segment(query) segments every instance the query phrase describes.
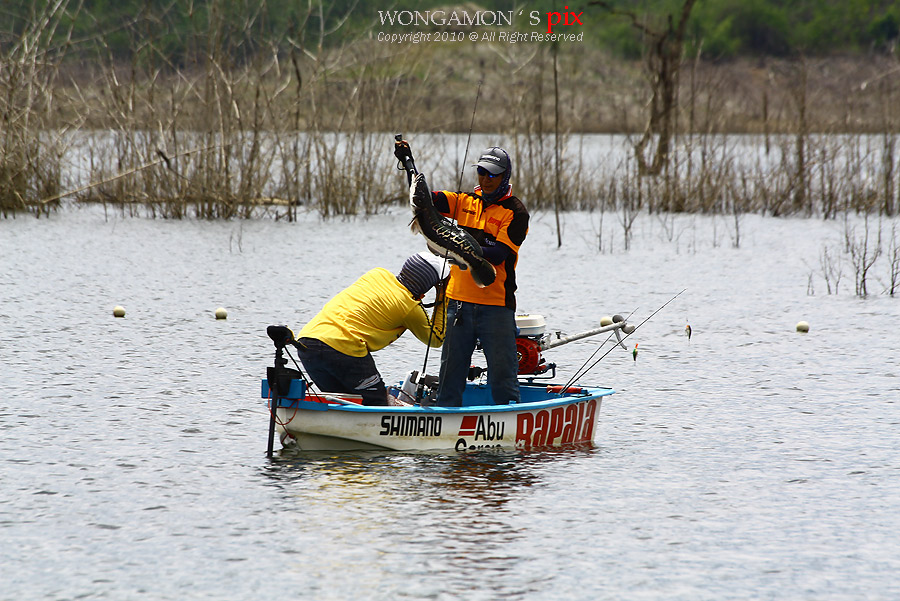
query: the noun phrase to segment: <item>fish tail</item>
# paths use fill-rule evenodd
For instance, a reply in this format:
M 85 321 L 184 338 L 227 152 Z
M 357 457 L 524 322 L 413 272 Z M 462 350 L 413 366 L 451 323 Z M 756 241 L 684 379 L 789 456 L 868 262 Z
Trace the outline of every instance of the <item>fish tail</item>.
M 472 262 L 471 269 L 472 278 L 479 287 L 484 287 L 488 286 L 494 282 L 496 278 L 496 270 L 490 262 L 483 260 Z

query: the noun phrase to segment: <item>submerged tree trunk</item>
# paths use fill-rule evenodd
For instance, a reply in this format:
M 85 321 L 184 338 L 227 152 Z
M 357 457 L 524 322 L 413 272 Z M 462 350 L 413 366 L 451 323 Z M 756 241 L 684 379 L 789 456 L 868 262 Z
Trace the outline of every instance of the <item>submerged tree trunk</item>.
M 595 0 L 587 4 L 600 6 L 613 14 L 624 16 L 631 20 L 632 25 L 645 36 L 647 46 L 645 61 L 651 88 L 648 120 L 642 136 L 634 147 L 640 175 L 659 175 L 669 161 L 671 141 L 675 133 L 678 87 L 686 25 L 695 0 L 684 0 L 676 26 L 672 14 L 667 15 L 665 28 L 656 30 L 632 12 L 620 9 L 603 0 Z M 648 161 L 646 151 L 655 137 L 656 145 L 652 160 Z

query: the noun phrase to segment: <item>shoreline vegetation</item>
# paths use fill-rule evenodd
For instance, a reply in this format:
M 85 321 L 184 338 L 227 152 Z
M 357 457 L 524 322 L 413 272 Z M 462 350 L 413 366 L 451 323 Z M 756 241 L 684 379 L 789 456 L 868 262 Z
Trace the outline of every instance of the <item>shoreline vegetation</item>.
M 530 43 L 392 43 L 379 40 L 374 29 L 338 44 L 325 44 L 329 32 L 286 44 L 261 41 L 247 48 L 256 24 L 210 11 L 195 40 L 184 43 L 192 51 L 174 64 L 158 36 L 132 28 L 132 54 L 126 59 L 113 53 L 103 35 L 90 39 L 90 59 L 73 33 L 63 1 L 36 12 L 17 37 L 0 45 L 0 215 L 45 214 L 69 203 L 100 203 L 131 213 L 166 218 L 232 219 L 267 215 L 293 221 L 299 211 L 314 211 L 325 217 L 372 214 L 407 201 L 388 168 L 393 164 L 387 134 L 426 135 L 488 133 L 500 135 L 517 157 L 516 187 L 534 211 L 592 210 L 616 212 L 629 226 L 638 212 L 791 215 L 834 219 L 849 212 L 894 217 L 900 210 L 900 62 L 895 51 L 852 56 L 739 58 L 723 62 L 706 59 L 698 44 L 686 44 L 684 28 L 645 28 L 646 48 L 642 59 L 625 60 L 586 42 Z M 623 134 L 632 148 L 614 161 L 585 152 L 582 134 Z M 685 0 L 673 22 L 685 22 L 693 1 Z M 758 151 L 734 142 L 736 134 L 751 136 Z

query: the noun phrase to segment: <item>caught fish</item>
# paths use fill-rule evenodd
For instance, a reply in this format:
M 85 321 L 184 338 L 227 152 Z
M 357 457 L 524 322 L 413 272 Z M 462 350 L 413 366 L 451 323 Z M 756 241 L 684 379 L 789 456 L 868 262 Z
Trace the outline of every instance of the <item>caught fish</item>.
M 413 178 L 410 188 L 410 199 L 414 214 L 412 228 L 414 233 L 421 233 L 426 239 L 428 248 L 437 256 L 447 256 L 450 261 L 456 264 L 462 269 L 469 269 L 476 284 L 481 288 L 492 284 L 496 277 L 496 271 L 493 265 L 485 259 L 480 245 L 470 234 L 441 215 L 434 206 L 431 193 L 424 176 L 417 173 Z

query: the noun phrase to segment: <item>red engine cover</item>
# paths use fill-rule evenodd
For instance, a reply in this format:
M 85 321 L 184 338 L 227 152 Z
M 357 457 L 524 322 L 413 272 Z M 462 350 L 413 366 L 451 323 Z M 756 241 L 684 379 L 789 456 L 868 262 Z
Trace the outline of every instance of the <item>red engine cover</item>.
M 518 359 L 518 374 L 530 374 L 535 373 L 542 361 L 541 352 L 539 343 L 531 339 L 519 337 L 516 340 L 516 344 Z

